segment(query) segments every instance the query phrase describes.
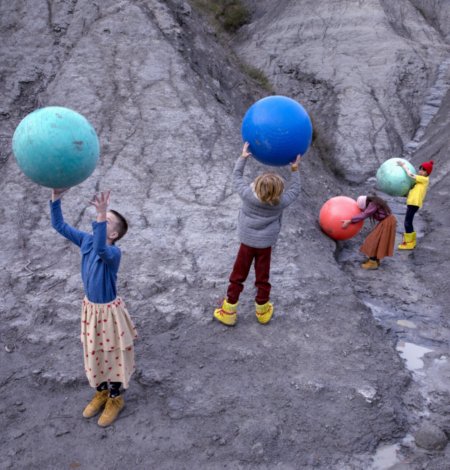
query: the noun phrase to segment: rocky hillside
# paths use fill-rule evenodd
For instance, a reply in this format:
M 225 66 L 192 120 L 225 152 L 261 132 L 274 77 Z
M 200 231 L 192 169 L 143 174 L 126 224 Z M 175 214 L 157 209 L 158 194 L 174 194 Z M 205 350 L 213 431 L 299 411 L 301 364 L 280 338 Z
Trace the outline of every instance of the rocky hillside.
M 0 74 L 1 240 L 0 280 L 4 291 L 1 307 L 0 350 L 1 419 L 6 438 L 2 444 L 0 468 L 22 468 L 253 469 L 368 469 L 381 443 L 403 443 L 398 465 L 434 469 L 445 468 L 449 455 L 434 442 L 430 452 L 403 438 L 421 429 L 424 414 L 441 433 L 450 432 L 448 401 L 449 369 L 443 358 L 428 389 L 406 367 L 396 348 L 400 331 L 374 313 L 374 304 L 404 320 L 418 313 L 419 337 L 432 343 L 435 352 L 430 361 L 448 356 L 448 293 L 445 289 L 449 251 L 441 249 L 448 232 L 448 160 L 446 156 L 449 100 L 446 62 L 449 56 L 450 8 L 444 0 L 354 1 L 247 1 L 250 21 L 231 36 L 223 35 L 193 2 L 152 0 L 5 0 L 0 2 Z M 77 250 L 51 230 L 48 209 L 49 190 L 27 180 L 16 166 L 10 144 L 15 127 L 32 109 L 49 105 L 67 106 L 85 115 L 99 132 L 102 160 L 91 177 L 64 196 L 63 207 L 67 222 L 87 231 L 94 214 L 87 201 L 96 190 L 112 189 L 112 206 L 128 216 L 131 232 L 119 243 L 123 251 L 119 287 L 140 334 L 136 346 L 137 372 L 126 396 L 127 408 L 114 426 L 103 430 L 80 415 L 91 394 L 83 372 L 79 339 L 79 314 L 82 291 Z M 254 320 L 252 274 L 240 301 L 238 325 L 232 330 L 212 321 L 212 311 L 222 299 L 238 245 L 236 227 L 239 200 L 231 186 L 231 171 L 241 149 L 240 124 L 248 105 L 271 91 L 301 100 L 312 116 L 317 139 L 302 163 L 302 191 L 299 200 L 285 212 L 281 237 L 273 256 L 271 280 L 275 317 L 265 328 Z M 417 218 L 421 228 L 419 247 L 414 253 L 390 258 L 378 272 L 360 272 L 357 250 L 362 237 L 338 246 L 319 231 L 316 214 L 326 199 L 339 193 L 355 197 L 373 187 L 373 175 L 381 161 L 405 154 L 416 164 L 428 157 L 436 161 L 436 173 L 425 208 Z M 264 88 L 249 75 L 249 66 L 267 78 L 271 86 Z M 254 160 L 248 166 L 249 179 L 263 169 Z M 395 200 L 392 205 L 402 209 L 405 200 Z

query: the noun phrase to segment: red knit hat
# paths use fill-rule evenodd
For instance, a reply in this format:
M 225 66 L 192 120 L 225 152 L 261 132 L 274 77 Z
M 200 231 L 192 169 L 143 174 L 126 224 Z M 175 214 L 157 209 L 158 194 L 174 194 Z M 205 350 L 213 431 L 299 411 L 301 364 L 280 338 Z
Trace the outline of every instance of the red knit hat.
M 428 175 L 430 175 L 433 169 L 433 166 L 434 162 L 435 161 L 431 160 L 427 162 L 423 162 L 420 166 L 422 168 L 426 171 Z

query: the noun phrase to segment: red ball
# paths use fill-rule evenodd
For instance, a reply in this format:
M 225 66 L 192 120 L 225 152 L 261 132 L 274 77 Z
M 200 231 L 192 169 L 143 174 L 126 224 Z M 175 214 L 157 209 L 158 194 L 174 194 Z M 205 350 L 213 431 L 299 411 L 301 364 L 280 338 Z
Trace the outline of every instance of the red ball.
M 346 229 L 342 228 L 342 220 L 348 220 L 361 213 L 361 211 L 358 207 L 356 201 L 346 196 L 338 196 L 330 199 L 322 206 L 319 216 L 319 224 L 322 230 L 330 237 L 335 240 L 346 240 L 351 238 L 357 234 L 363 227 L 364 221 L 349 225 Z

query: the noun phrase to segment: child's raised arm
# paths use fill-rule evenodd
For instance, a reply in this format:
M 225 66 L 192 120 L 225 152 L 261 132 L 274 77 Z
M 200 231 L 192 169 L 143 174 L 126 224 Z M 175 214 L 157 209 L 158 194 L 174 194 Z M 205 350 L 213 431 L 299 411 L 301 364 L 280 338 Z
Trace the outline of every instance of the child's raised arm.
M 88 235 L 87 233 L 78 230 L 71 226 L 65 222 L 63 217 L 61 205 L 61 198 L 64 193 L 68 191 L 68 187 L 63 189 L 52 189 L 52 193 L 51 197 L 50 206 L 51 219 L 52 227 L 59 233 L 72 242 L 78 246 L 81 246 L 84 237 Z
M 94 222 L 94 228 L 93 249 L 102 260 L 107 264 L 114 265 L 120 262 L 120 250 L 116 247 L 107 243 L 107 224 L 109 223 L 107 220 L 107 211 L 110 200 L 110 191 L 100 192 L 100 195 L 95 195 L 90 203 L 92 205 L 96 208 L 97 214 L 96 224 Z
M 249 184 L 245 182 L 243 175 L 244 170 L 247 159 L 251 156 L 251 152 L 248 151 L 249 143 L 245 142 L 240 156 L 235 165 L 233 172 L 233 185 L 237 193 L 242 196 L 246 189 L 248 189 Z
M 283 194 L 281 201 L 283 207 L 287 207 L 299 196 L 300 190 L 300 176 L 298 171 L 301 160 L 301 155 L 298 155 L 295 161 L 291 163 L 291 169 L 292 175 L 290 184 Z
M 416 175 L 411 172 L 406 165 L 405 162 L 398 160 L 397 163 L 397 165 L 401 166 L 408 176 L 409 177 L 412 179 L 416 180 Z

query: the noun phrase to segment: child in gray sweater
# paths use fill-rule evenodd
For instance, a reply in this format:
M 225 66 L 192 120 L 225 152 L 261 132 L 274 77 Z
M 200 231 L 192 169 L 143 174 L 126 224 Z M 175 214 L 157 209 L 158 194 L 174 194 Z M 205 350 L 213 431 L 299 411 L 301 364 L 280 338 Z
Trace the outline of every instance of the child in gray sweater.
M 296 161 L 291 164 L 292 177 L 290 185 L 285 192 L 283 179 L 277 173 L 266 173 L 258 176 L 250 185 L 244 180 L 243 173 L 248 158 L 251 154 L 248 149 L 249 144 L 245 142 L 240 159 L 236 162 L 233 173 L 233 184 L 242 201 L 238 222 L 238 235 L 241 243 L 233 269 L 229 279 L 230 283 L 227 292 L 227 296 L 221 307 L 214 310 L 214 317 L 222 323 L 228 326 L 236 325 L 237 318 L 237 307 L 239 296 L 243 289 L 253 261 L 255 266 L 255 284 L 257 291 L 255 302 L 257 320 L 263 324 L 268 323 L 273 315 L 273 304 L 269 301 L 271 285 L 269 281 L 271 254 L 272 248 L 276 243 L 281 227 L 283 210 L 291 204 L 298 196 L 300 192 L 300 177 L 298 172 L 301 156 L 298 154 Z

